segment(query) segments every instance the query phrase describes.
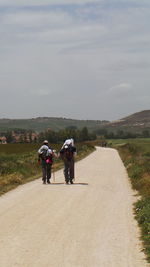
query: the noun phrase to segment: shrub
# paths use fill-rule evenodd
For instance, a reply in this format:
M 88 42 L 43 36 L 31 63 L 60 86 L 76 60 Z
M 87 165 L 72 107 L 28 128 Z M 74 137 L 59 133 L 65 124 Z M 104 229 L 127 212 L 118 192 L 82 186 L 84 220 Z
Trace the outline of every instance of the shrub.
M 143 240 L 144 240 L 144 250 L 147 255 L 147 258 L 150 263 L 150 198 L 146 198 L 141 200 L 140 200 L 135 204 L 136 218 L 138 222 L 141 227 Z

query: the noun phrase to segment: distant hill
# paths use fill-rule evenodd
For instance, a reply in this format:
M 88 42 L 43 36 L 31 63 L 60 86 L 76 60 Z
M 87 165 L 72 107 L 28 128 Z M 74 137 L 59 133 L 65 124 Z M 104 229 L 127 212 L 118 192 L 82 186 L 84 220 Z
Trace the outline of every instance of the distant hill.
M 89 131 L 92 131 L 109 122 L 108 121 L 92 120 L 79 120 L 62 118 L 48 117 L 37 117 L 39 118 L 25 119 L 0 119 L 0 132 L 1 132 L 14 129 L 19 129 L 32 130 L 38 132 L 39 132 L 43 131 L 47 129 L 51 129 L 55 131 L 57 131 L 61 129 L 64 129 L 68 127 L 76 128 L 80 129 L 84 127 L 87 127 Z
M 103 128 L 103 126 L 99 128 L 101 128 L 107 130 L 107 132 L 111 132 L 115 134 L 119 131 L 123 131 L 127 133 L 140 134 L 144 131 L 147 130 L 150 132 L 150 110 L 143 110 L 145 111 L 138 112 L 131 115 L 118 120 L 107 123 Z
M 126 117 L 119 120 L 108 123 L 109 126 L 118 127 L 118 126 L 127 127 L 131 126 L 132 127 L 136 127 L 145 128 L 150 127 L 150 110 L 143 110 L 145 111 L 138 112 Z
M 130 122 L 137 123 L 144 123 L 149 125 L 150 123 L 150 110 L 143 110 L 145 111 L 138 112 L 133 114 L 129 116 L 124 118 L 124 120 L 127 120 L 125 121 L 132 123 Z
M 0 119 L 0 133 L 4 132 L 5 131 L 15 129 L 19 129 L 32 130 L 37 132 L 41 132 L 47 129 L 51 129 L 55 131 L 61 130 L 62 129 L 69 128 L 80 129 L 84 127 L 87 127 L 89 131 L 94 131 L 100 129 L 106 129 L 110 131 L 116 132 L 118 129 L 122 129 L 126 131 L 136 132 L 140 132 L 144 129 L 149 129 L 150 131 L 150 110 L 143 110 L 145 111 L 138 112 L 126 117 L 122 118 L 122 119 L 110 122 L 105 120 L 99 121 L 101 120 L 79 120 L 63 118 L 51 117 L 41 117 L 29 119 Z

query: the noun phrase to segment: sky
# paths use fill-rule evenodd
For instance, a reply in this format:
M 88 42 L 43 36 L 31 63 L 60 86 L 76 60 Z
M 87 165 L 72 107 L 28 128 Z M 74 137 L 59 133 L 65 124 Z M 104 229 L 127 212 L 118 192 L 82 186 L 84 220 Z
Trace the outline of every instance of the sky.
M 0 0 L 0 118 L 18 118 L 53 117 L 62 117 L 76 119 L 109 120 L 115 120 L 143 110 L 150 109 L 150 0 L 144 0 L 42 0 Z

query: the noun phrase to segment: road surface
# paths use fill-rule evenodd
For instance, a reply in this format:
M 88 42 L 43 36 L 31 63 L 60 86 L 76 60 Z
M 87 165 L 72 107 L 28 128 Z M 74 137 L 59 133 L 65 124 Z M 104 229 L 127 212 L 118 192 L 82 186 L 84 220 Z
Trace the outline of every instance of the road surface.
M 139 239 L 139 231 L 133 213 L 133 202 L 136 200 L 135 193 L 131 188 L 129 180 L 122 162 L 116 150 L 108 148 L 97 148 L 97 150 L 87 157 L 75 165 L 76 175 L 75 184 L 71 185 L 64 184 L 64 179 L 62 170 L 58 171 L 55 178 L 55 184 L 47 185 L 43 185 L 40 179 L 18 187 L 18 188 L 4 195 L 0 199 L 0 266 L 3 267 L 104 267 L 145 267 L 149 266 L 144 259 L 145 257 L 141 249 L 141 245 Z

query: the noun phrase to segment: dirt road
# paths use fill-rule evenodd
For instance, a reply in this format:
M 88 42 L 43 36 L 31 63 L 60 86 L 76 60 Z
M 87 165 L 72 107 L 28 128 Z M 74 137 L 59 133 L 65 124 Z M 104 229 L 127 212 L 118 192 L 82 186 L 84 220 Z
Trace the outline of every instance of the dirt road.
M 102 267 L 144 267 L 149 266 L 144 259 L 144 255 L 141 251 L 141 246 L 138 239 L 139 233 L 136 222 L 133 218 L 132 205 L 135 200 L 134 191 L 132 191 L 126 172 L 117 152 L 118 151 L 108 148 L 97 148 L 97 150 L 89 156 L 76 164 L 76 180 L 74 185 L 65 185 L 62 170 L 57 172 L 55 184 L 47 185 L 43 185 L 40 179 L 22 186 L 6 194 L 0 198 L 0 266 L 3 267 Z

